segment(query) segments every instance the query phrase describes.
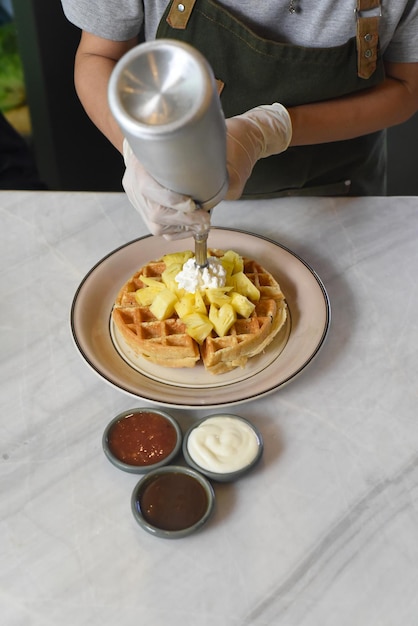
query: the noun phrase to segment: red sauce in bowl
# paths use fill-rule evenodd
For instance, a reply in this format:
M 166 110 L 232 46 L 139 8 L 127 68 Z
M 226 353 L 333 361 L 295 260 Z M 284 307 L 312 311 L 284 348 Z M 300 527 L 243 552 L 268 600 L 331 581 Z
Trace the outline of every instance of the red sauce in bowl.
M 128 414 L 116 421 L 110 429 L 107 437 L 109 450 L 120 461 L 126 464 L 136 466 L 148 466 L 163 461 L 175 448 L 177 441 L 177 432 L 172 423 L 162 415 L 151 411 L 141 411 Z

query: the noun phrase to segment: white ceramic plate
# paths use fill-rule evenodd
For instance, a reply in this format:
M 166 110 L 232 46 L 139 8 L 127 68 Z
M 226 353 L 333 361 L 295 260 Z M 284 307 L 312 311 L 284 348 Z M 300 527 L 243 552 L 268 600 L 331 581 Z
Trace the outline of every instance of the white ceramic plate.
M 97 263 L 83 279 L 74 297 L 71 312 L 71 325 L 74 341 L 81 355 L 92 369 L 107 382 L 132 396 L 164 406 L 191 408 L 206 408 L 226 406 L 245 402 L 271 393 L 295 378 L 312 360 L 323 344 L 330 325 L 330 304 L 325 288 L 317 274 L 298 256 L 278 243 L 261 236 L 231 229 L 212 228 L 208 240 L 208 247 L 234 250 L 261 263 L 278 281 L 285 295 L 289 311 L 289 321 L 265 352 L 251 359 L 245 368 L 217 376 L 207 373 L 201 364 L 193 368 L 174 369 L 157 366 L 129 352 L 111 322 L 112 307 L 119 289 L 141 266 L 167 253 L 194 247 L 192 240 L 166 242 L 163 238 L 148 236 L 135 240 L 117 249 Z

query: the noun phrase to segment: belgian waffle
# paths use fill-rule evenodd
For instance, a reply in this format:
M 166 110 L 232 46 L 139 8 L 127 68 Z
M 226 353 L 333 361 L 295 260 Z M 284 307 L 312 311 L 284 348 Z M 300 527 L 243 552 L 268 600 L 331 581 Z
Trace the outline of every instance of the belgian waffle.
M 225 336 L 220 338 L 213 330 L 200 347 L 187 333 L 185 324 L 175 315 L 161 322 L 155 318 L 147 306 L 138 305 L 134 292 L 147 286 L 141 281 L 140 276 L 150 277 L 159 281 L 166 266 L 163 260 L 152 261 L 138 270 L 121 289 L 116 299 L 112 314 L 114 322 L 127 344 L 139 355 L 155 363 L 168 367 L 193 367 L 201 358 L 207 371 L 216 374 L 224 373 L 238 367 L 244 367 L 248 359 L 263 351 L 284 325 L 287 315 L 287 308 L 284 296 L 279 285 L 272 275 L 254 260 L 244 258 L 244 272 L 260 292 L 260 297 L 250 318 L 238 318 Z M 224 252 L 209 250 L 211 255 L 220 257 Z

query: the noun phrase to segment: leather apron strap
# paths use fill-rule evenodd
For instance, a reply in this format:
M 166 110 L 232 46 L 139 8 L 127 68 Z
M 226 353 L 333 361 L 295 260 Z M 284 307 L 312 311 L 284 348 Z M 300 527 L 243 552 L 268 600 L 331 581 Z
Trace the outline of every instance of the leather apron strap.
M 179 0 L 172 3 L 166 18 L 167 23 L 174 29 L 180 29 L 184 30 L 187 26 L 190 17 L 195 4 L 196 0 Z
M 378 52 L 379 30 L 379 23 L 381 15 L 381 7 L 380 0 L 357 0 L 356 14 L 357 22 L 357 53 L 358 75 L 360 78 L 367 79 L 373 74 L 376 69 Z M 367 15 L 373 11 L 373 15 Z M 376 14 L 376 9 L 380 12 Z

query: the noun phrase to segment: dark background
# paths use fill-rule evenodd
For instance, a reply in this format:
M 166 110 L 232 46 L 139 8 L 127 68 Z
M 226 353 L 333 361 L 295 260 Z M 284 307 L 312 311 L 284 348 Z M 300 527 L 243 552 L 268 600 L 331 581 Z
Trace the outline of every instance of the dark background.
M 80 36 L 80 31 L 66 20 L 59 0 L 13 0 L 14 19 L 17 29 L 19 50 L 23 65 L 27 98 L 30 112 L 32 136 L 31 141 L 41 179 L 45 182 L 50 190 L 120 191 L 123 172 L 123 158 L 90 121 L 81 106 L 75 93 L 73 78 L 74 57 Z

